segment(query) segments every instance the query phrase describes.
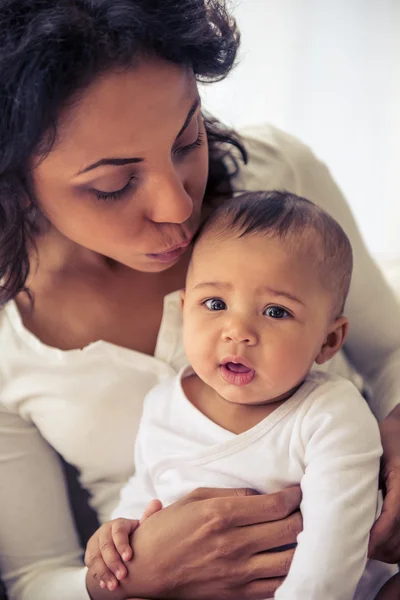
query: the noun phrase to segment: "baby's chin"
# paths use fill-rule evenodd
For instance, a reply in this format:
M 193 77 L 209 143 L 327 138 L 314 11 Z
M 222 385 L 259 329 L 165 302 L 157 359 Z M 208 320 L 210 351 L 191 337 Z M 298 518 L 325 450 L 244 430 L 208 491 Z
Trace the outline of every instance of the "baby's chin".
M 214 391 L 224 400 L 229 403 L 244 406 L 258 406 L 266 404 L 274 400 L 270 400 L 264 395 L 250 390 L 251 384 L 247 386 L 230 386 L 226 385 L 222 386 L 218 386 L 218 388 L 214 388 Z

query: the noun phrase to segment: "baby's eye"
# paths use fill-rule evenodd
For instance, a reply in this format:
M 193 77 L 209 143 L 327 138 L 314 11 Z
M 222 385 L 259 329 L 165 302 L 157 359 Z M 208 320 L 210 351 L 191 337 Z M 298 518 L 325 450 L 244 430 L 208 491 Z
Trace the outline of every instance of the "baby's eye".
M 209 310 L 214 311 L 221 311 L 226 309 L 226 305 L 224 301 L 220 299 L 216 298 L 212 298 L 207 300 L 203 303 Z
M 270 306 L 265 309 L 263 314 L 274 319 L 281 319 L 290 316 L 290 314 L 286 310 L 279 306 Z

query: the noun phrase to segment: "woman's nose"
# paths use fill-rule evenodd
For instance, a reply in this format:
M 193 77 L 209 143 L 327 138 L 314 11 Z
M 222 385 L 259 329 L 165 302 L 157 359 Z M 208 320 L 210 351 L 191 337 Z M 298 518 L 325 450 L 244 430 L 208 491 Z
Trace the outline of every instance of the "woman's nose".
M 226 324 L 224 329 L 223 336 L 224 340 L 233 342 L 237 344 L 256 345 L 258 337 L 255 329 L 248 320 L 241 318 L 231 318 Z
M 167 172 L 152 182 L 151 190 L 149 190 L 150 200 L 147 210 L 148 218 L 156 223 L 170 223 L 181 224 L 188 220 L 192 214 L 193 210 L 193 203 L 192 199 L 185 189 L 184 183 L 177 172 L 172 167 Z

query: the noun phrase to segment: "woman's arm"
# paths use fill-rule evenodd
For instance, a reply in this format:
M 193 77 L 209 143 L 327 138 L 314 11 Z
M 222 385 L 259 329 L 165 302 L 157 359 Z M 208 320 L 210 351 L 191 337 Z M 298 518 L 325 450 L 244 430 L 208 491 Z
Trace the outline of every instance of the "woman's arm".
M 9 600 L 88 600 L 81 552 L 70 511 L 62 470 L 57 456 L 43 439 L 34 425 L 25 421 L 17 415 L 0 409 L 0 479 L 1 483 L 0 506 L 0 571 L 7 588 Z
M 300 489 L 296 487 L 271 495 L 250 495 L 248 490 L 209 489 L 197 490 L 147 519 L 133 534 L 133 558 L 127 565 L 128 575 L 113 592 L 100 588 L 90 568 L 87 580 L 88 589 L 93 600 L 124 600 L 128 598 L 170 598 L 186 600 L 245 599 L 261 600 L 271 598 L 289 569 L 293 551 L 269 552 L 264 551 L 295 542 L 301 527 L 301 518 L 298 512 L 294 513 L 300 503 Z

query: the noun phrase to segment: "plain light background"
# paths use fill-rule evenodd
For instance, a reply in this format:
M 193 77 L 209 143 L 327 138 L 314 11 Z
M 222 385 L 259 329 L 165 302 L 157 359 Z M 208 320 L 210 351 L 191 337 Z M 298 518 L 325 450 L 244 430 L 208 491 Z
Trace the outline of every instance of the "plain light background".
M 242 34 L 242 43 L 238 66 L 225 81 L 205 87 L 202 92 L 205 108 L 225 122 L 236 127 L 247 124 L 270 122 L 297 136 L 325 161 L 348 199 L 369 248 L 379 260 L 400 259 L 400 0 L 236 0 L 233 11 Z

